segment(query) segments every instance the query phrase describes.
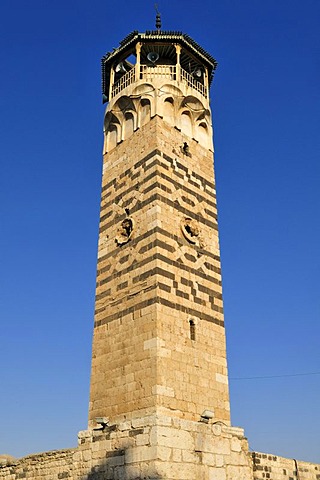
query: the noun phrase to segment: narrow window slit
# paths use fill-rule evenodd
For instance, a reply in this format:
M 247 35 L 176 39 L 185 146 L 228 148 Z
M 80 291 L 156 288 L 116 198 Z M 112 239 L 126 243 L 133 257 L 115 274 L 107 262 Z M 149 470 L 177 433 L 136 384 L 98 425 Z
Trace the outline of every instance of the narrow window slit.
M 190 339 L 193 341 L 197 340 L 196 339 L 195 323 L 194 320 L 190 320 L 189 322 L 190 330 Z

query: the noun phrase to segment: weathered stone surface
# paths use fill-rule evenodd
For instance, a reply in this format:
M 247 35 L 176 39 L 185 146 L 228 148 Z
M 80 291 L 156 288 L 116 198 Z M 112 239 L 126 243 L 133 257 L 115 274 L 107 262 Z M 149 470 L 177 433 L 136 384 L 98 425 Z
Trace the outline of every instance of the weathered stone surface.
M 178 131 L 165 117 L 156 114 L 104 155 L 96 298 L 96 306 L 91 383 L 90 414 L 90 426 L 94 426 L 96 417 L 107 416 L 115 421 L 137 418 L 156 411 L 160 406 L 174 416 L 195 420 L 207 409 L 214 411 L 216 419 L 228 424 L 230 419 L 222 297 L 221 276 L 213 164 L 213 148 L 210 136 L 204 143 L 189 137 L 182 126 Z M 116 241 L 119 229 L 127 216 L 133 225 L 129 241 L 119 246 Z M 188 156 L 179 148 L 188 143 Z M 160 105 L 166 98 L 161 96 L 156 108 L 161 109 Z M 209 116 L 208 98 L 203 100 Z M 191 233 L 183 233 L 181 222 Z M 111 101 L 107 111 L 114 109 Z M 181 120 L 177 112 L 177 126 Z
M 6 454 L 1 454 L 0 457 L 0 467 L 3 466 L 9 466 L 14 465 L 17 463 L 17 459 L 14 457 L 10 455 Z
M 169 422 L 169 417 L 158 414 L 113 425 L 98 432 L 93 430 L 79 433 L 79 438 L 83 440 L 76 449 L 49 452 L 17 460 L 17 465 L 10 467 L 0 467 L 0 480 L 17 480 L 21 478 L 31 478 L 35 480 L 56 480 L 66 478 L 77 480 L 99 480 L 106 479 L 133 480 L 147 478 L 181 480 L 199 478 L 205 480 L 211 478 L 215 471 L 222 479 L 226 464 L 233 463 L 238 472 L 249 471 L 251 466 L 251 458 L 247 451 L 233 452 L 230 458 L 231 444 L 240 439 L 222 431 L 219 436 L 212 434 L 212 425 L 194 421 L 175 418 L 173 422 Z M 106 439 L 112 431 L 112 438 Z M 252 480 L 252 476 L 247 476 L 247 480 Z M 228 475 L 224 480 L 229 480 Z M 128 438 L 131 442 L 128 446 Z

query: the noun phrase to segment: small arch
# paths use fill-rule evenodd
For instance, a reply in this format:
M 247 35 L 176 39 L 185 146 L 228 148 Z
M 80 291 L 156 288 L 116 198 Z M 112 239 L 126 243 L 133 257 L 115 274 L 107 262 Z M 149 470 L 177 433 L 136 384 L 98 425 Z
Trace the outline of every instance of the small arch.
M 205 146 L 206 147 L 208 143 L 208 135 L 209 135 L 208 131 L 208 127 L 206 123 L 205 122 L 201 122 L 197 127 L 197 139 L 201 145 Z
M 151 104 L 149 99 L 142 99 L 140 103 L 140 124 L 141 126 L 144 125 L 150 121 L 151 117 Z
M 177 98 L 183 98 L 184 96 L 181 90 L 175 86 L 171 84 L 165 84 L 160 88 L 159 89 L 159 94 L 160 96 L 164 95 L 169 96 L 167 95 L 173 96 Z
M 166 121 L 171 125 L 174 125 L 174 101 L 172 97 L 167 97 L 166 99 L 165 97 L 163 108 L 163 116 Z
M 190 96 L 185 97 L 182 102 L 181 105 L 182 107 L 186 107 L 190 108 L 190 110 L 196 114 L 200 114 L 206 111 L 204 106 L 200 100 L 193 96 L 189 95 Z
M 110 111 L 106 113 L 104 121 L 104 132 L 106 133 L 109 131 L 110 125 L 114 124 L 115 125 L 119 125 L 120 127 L 120 122 L 118 117 L 111 111 Z
M 149 95 L 154 96 L 155 89 L 153 85 L 152 84 L 144 83 L 139 85 L 133 89 L 132 94 L 134 96 Z
M 110 111 L 106 113 L 104 121 L 104 135 L 105 133 L 104 140 L 104 153 L 105 153 L 114 148 L 117 144 L 120 139 L 119 135 L 120 131 L 120 123 L 118 117 L 112 112 Z
M 124 114 L 128 111 L 135 111 L 135 108 L 133 100 L 128 96 L 123 96 L 119 98 L 114 107 L 116 109 L 120 111 Z
M 192 319 L 190 319 L 189 322 L 190 334 L 190 338 L 192 341 L 196 341 L 196 325 L 194 320 Z
M 130 112 L 126 112 L 124 116 L 123 134 L 123 138 L 124 140 L 128 138 L 133 134 L 134 130 L 134 117 L 132 113 Z
M 187 135 L 192 138 L 192 122 L 190 112 L 186 111 L 183 111 L 181 115 L 181 131 Z
M 116 147 L 117 143 L 117 139 L 118 135 L 117 127 L 116 125 L 111 123 L 109 126 L 108 131 L 106 135 L 106 140 L 105 151 L 107 152 L 111 150 Z

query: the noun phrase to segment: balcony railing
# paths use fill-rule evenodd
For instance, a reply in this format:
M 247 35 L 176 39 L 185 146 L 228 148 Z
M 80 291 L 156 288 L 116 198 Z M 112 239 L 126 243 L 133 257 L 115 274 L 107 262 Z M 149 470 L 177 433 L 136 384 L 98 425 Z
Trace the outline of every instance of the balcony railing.
M 112 87 L 112 98 L 113 98 L 125 88 L 131 84 L 135 82 L 135 69 L 133 68 L 126 72 L 117 82 L 116 81 Z
M 180 71 L 180 76 L 181 81 L 185 83 L 189 86 L 197 91 L 206 98 L 207 98 L 207 89 L 205 85 L 198 81 L 191 75 L 188 72 L 181 68 Z
M 147 80 L 151 80 L 157 77 L 165 78 L 173 81 L 177 80 L 186 84 L 197 91 L 207 99 L 207 87 L 197 80 L 190 74 L 180 67 L 180 78 L 177 79 L 177 65 L 157 65 L 153 67 L 142 65 L 140 67 L 140 79 Z M 134 68 L 125 73 L 112 87 L 112 98 L 119 94 L 125 88 L 136 81 L 136 69 Z
M 176 66 L 168 65 L 160 65 L 149 67 L 151 66 L 141 65 L 140 68 L 140 78 L 142 79 L 149 80 L 158 77 L 164 78 L 172 80 L 176 80 Z

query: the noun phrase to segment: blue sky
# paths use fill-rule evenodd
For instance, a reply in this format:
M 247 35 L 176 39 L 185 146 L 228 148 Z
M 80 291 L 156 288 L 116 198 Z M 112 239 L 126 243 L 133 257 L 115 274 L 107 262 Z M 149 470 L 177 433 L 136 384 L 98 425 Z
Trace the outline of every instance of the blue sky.
M 254 0 L 210 2 L 168 1 L 159 2 L 164 30 L 180 30 L 189 34 L 218 60 L 219 64 L 211 92 L 215 137 L 217 188 L 230 381 L 232 423 L 245 428 L 251 449 L 312 461 L 320 462 L 319 440 L 320 420 L 319 409 L 320 375 L 281 376 L 320 371 L 320 254 L 319 188 L 320 180 L 320 35 L 319 31 L 320 5 L 319 0 Z M 1 222 L 0 251 L 1 385 L 0 408 L 0 452 L 19 456 L 40 451 L 75 446 L 78 431 L 86 428 L 87 418 L 100 188 L 103 114 L 100 85 L 100 57 L 133 30 L 145 31 L 154 27 L 153 3 L 145 1 L 71 0 L 2 0 L 0 8 L 1 54 L 0 134 L 1 138 L 0 213 Z M 245 378 L 279 376 L 275 378 Z

